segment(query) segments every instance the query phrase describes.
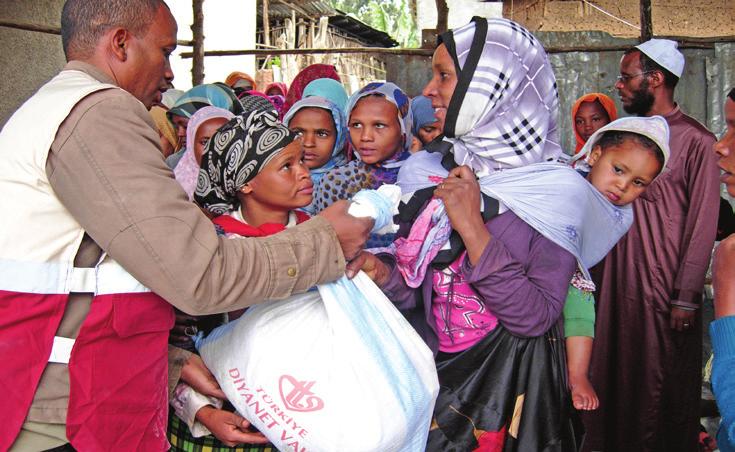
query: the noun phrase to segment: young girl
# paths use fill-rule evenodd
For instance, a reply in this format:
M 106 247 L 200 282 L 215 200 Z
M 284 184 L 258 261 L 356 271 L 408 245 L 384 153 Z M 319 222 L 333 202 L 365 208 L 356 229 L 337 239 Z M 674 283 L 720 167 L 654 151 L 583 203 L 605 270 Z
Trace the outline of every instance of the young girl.
M 417 96 L 412 100 L 411 105 L 413 116 L 413 126 L 412 130 L 413 136 L 413 142 L 411 152 L 415 152 L 420 150 L 442 133 L 443 123 L 437 118 L 431 105 L 431 100 L 424 96 Z
M 301 145 L 290 131 L 277 120 L 277 114 L 273 110 L 252 112 L 246 117 L 238 116 L 219 129 L 207 147 L 202 159 L 200 178 L 194 200 L 214 217 L 213 221 L 220 232 L 228 237 L 260 237 L 270 235 L 307 220 L 309 216 L 298 210 L 311 202 L 312 184 L 308 170 L 303 163 Z M 182 383 L 177 386 L 172 404 L 177 416 L 171 416 L 169 438 L 176 451 L 200 447 L 210 450 L 225 450 L 239 443 L 267 443 L 262 435 L 249 431 L 247 422 L 235 414 L 222 410 L 222 402 L 197 393 L 190 387 Z M 255 446 L 248 446 L 249 451 L 262 450 Z
M 204 107 L 193 114 L 189 120 L 187 130 L 186 150 L 174 170 L 175 177 L 191 200 L 196 186 L 202 156 L 205 147 L 209 140 L 219 128 L 235 116 L 229 111 L 221 108 L 213 107 Z
M 285 116 L 283 122 L 294 133 L 301 138 L 304 154 L 304 163 L 309 170 L 315 187 L 319 186 L 325 174 L 332 169 L 342 166 L 347 162 L 344 150 L 347 132 L 344 110 L 333 102 L 324 97 L 318 96 L 310 96 L 296 102 Z M 311 214 L 315 213 L 314 206 L 310 204 L 304 209 Z
M 575 154 L 579 153 L 585 143 L 595 131 L 604 126 L 617 119 L 617 111 L 613 100 L 609 97 L 600 93 L 588 93 L 576 100 L 572 108 L 572 120 L 576 141 Z
M 669 130 L 666 122 L 660 115 L 646 118 L 631 117 L 619 119 L 596 131 L 589 139 L 575 159 L 585 161 L 588 166 L 587 180 L 614 205 L 620 207 L 628 206 L 643 193 L 646 188 L 658 175 L 664 167 L 669 155 Z M 585 279 L 578 270 L 572 280 L 564 307 L 564 320 L 569 378 L 573 404 L 576 409 L 585 410 L 597 409 L 599 401 L 588 377 L 593 342 L 595 313 L 593 293 L 595 288 L 592 282 Z
M 285 99 L 286 93 L 287 95 L 288 88 L 286 84 L 282 82 L 272 82 L 267 85 L 265 91 L 265 95 L 272 96 L 276 95 L 281 96 Z
M 180 96 L 176 102 L 167 113 L 168 118 L 174 126 L 182 149 L 169 156 L 165 161 L 172 170 L 179 162 L 186 148 L 187 129 L 189 121 L 193 114 L 200 109 L 208 106 L 212 106 L 228 110 L 234 114 L 239 114 L 243 112 L 243 108 L 234 92 L 227 85 L 215 83 L 195 86 Z
M 350 142 L 355 153 L 356 159 L 343 166 L 334 168 L 327 173 L 315 190 L 313 205 L 317 213 L 339 199 L 348 199 L 363 188 L 376 189 L 381 185 L 395 183 L 399 169 L 405 160 L 410 154 L 412 118 L 409 99 L 398 86 L 390 82 L 368 84 L 349 99 L 347 111 Z M 367 248 L 389 245 L 392 240 L 392 233 L 381 236 L 372 234 Z

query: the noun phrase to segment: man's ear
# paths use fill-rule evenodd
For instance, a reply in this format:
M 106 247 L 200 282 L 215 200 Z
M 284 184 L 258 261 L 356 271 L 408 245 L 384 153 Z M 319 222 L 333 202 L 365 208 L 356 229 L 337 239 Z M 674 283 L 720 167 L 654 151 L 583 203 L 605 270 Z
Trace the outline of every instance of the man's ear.
M 117 59 L 122 62 L 126 61 L 128 56 L 127 53 L 127 49 L 131 35 L 126 29 L 122 28 L 118 28 L 113 30 L 110 36 L 110 49 L 112 54 L 114 54 Z
M 663 86 L 665 82 L 664 73 L 658 70 L 656 70 L 647 75 L 649 78 L 649 86 L 654 88 L 656 87 Z
M 595 164 L 599 159 L 602 153 L 602 149 L 600 145 L 595 145 L 586 160 L 587 162 L 590 166 L 594 166 Z

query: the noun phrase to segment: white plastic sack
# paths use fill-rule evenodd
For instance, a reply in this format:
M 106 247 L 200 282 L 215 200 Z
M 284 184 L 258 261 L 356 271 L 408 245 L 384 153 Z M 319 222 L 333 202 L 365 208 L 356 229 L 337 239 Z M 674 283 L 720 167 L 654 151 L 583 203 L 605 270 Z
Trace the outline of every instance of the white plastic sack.
M 236 409 L 266 436 L 280 451 L 424 451 L 425 445 L 439 386 L 432 353 L 413 329 L 380 290 L 364 273 L 360 272 L 353 280 L 343 278 L 334 283 L 319 286 L 319 290 L 250 308 L 240 319 L 217 329 L 199 344 L 201 356 Z

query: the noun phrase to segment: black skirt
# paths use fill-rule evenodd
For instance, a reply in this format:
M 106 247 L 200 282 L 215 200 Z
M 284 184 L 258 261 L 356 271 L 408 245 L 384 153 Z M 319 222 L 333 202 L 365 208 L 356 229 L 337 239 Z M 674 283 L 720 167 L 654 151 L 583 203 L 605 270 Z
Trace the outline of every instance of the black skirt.
M 567 382 L 564 337 L 556 326 L 543 336 L 532 338 L 516 337 L 500 325 L 472 348 L 456 354 L 441 354 L 436 358 L 440 389 L 426 451 L 438 452 L 457 451 L 575 451 L 576 447 L 570 421 L 571 402 Z

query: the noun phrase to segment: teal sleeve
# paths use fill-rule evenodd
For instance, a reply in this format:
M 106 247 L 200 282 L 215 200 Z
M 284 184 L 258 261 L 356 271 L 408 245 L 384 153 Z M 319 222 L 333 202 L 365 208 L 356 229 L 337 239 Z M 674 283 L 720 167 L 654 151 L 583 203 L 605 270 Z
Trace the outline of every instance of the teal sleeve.
M 563 310 L 565 337 L 579 336 L 594 337 L 595 313 L 595 305 L 593 293 L 582 291 L 575 287 L 570 285 Z

